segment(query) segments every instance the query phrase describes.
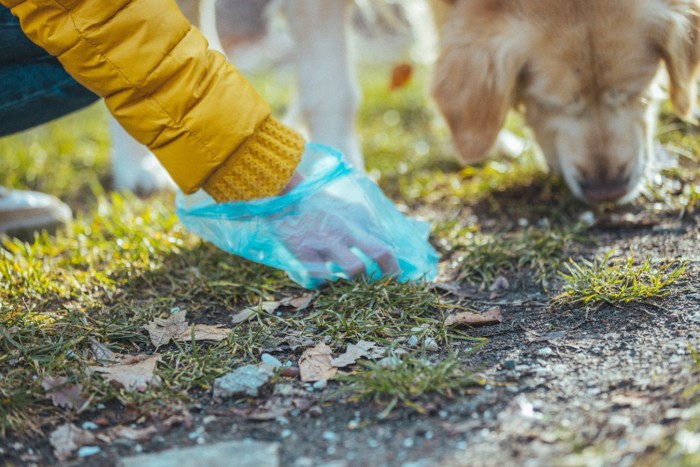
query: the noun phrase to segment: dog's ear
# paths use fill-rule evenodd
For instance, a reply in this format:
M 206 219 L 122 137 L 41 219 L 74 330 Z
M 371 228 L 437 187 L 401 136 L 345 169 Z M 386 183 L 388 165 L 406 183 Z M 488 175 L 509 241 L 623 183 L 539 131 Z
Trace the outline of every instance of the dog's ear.
M 508 112 L 515 98 L 516 85 L 526 61 L 526 46 L 504 19 L 496 15 L 474 28 L 473 21 L 468 25 L 455 24 L 459 19 L 458 12 L 443 25 L 441 52 L 435 67 L 432 88 L 432 94 L 451 131 L 453 141 L 463 162 L 474 163 L 484 158 L 495 143 L 499 133 L 503 126 Z
M 669 81 L 670 95 L 675 111 L 683 118 L 692 118 L 696 100 L 696 81 L 698 74 L 700 62 L 700 0 L 668 0 L 668 14 L 662 23 L 656 26 L 657 44 L 660 48 L 663 60 L 668 73 Z

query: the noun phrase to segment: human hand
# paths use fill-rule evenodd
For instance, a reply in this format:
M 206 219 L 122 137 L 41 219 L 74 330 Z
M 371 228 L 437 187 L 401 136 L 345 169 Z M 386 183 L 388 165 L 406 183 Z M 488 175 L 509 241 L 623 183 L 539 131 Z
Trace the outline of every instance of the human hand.
M 187 228 L 225 250 L 258 262 L 285 270 L 294 281 L 310 289 L 340 278 L 351 279 L 363 273 L 372 279 L 391 275 L 400 281 L 433 279 L 437 272 L 437 254 L 427 240 L 430 228 L 427 224 L 403 216 L 393 204 L 365 174 L 345 164 L 340 153 L 328 147 L 309 144 L 299 167 L 295 186 L 282 195 L 253 201 L 217 204 L 204 193 L 178 198 L 178 215 Z

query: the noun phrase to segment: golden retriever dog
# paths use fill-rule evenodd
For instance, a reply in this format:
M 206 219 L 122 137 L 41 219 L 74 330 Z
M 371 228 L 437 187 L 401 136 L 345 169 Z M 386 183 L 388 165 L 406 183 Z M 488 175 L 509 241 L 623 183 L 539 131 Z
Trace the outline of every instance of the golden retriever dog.
M 654 161 L 653 139 L 657 109 L 656 77 L 665 65 L 671 102 L 680 117 L 690 120 L 696 100 L 696 80 L 700 58 L 700 0 L 454 0 L 448 13 L 439 15 L 441 39 L 440 50 L 434 73 L 433 95 L 451 130 L 455 146 L 464 163 L 473 163 L 483 159 L 494 143 L 510 108 L 521 110 L 551 169 L 561 174 L 574 194 L 588 203 L 629 202 L 637 196 Z

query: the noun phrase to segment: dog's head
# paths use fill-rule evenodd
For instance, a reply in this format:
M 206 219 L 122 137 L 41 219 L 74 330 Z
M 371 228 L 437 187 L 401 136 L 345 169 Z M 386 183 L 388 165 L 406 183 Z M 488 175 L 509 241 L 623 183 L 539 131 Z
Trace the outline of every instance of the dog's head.
M 465 162 L 471 163 L 482 159 L 493 145 L 511 107 L 521 108 L 551 168 L 560 171 L 574 194 L 585 201 L 594 203 L 606 201 L 627 202 L 636 196 L 653 159 L 652 140 L 656 115 L 655 78 L 663 62 L 667 71 L 671 100 L 677 113 L 684 118 L 691 117 L 695 100 L 695 80 L 700 60 L 700 0 L 458 0 L 441 28 L 442 45 L 434 76 L 433 95 L 451 130 L 456 148 Z

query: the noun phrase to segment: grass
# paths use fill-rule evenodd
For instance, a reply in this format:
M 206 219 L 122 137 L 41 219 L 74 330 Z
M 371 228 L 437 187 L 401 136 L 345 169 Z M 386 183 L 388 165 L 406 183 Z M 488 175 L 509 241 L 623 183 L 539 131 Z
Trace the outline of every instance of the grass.
M 571 259 L 566 266 L 567 271 L 561 274 L 565 282 L 563 289 L 557 300 L 560 303 L 591 305 L 606 303 L 617 306 L 632 303 L 640 303 L 651 299 L 668 296 L 672 291 L 671 286 L 684 276 L 687 264 L 675 262 L 653 263 L 648 258 L 640 264 L 636 263 L 634 255 L 630 255 L 627 259 L 613 259 L 614 251 L 610 250 L 602 260 L 596 260 L 590 261 L 583 258 L 579 263 Z
M 384 418 L 397 406 L 408 407 L 420 413 L 426 413 L 427 397 L 436 394 L 449 397 L 461 394 L 470 387 L 483 384 L 482 378 L 473 370 L 468 367 L 462 359 L 455 355 L 450 355 L 439 361 L 432 361 L 426 357 L 399 359 L 392 365 L 383 366 L 377 363 L 363 362 L 359 370 L 340 379 L 349 383 L 351 389 L 359 399 L 369 399 L 385 408 L 378 418 Z
M 336 352 L 362 339 L 394 350 L 411 337 L 436 340 L 442 350 L 429 358 L 415 348 L 397 366 L 387 368 L 369 363 L 343 381 L 356 397 L 372 399 L 387 407 L 410 406 L 419 409 L 427 393 L 448 396 L 480 381 L 469 366 L 469 356 L 455 356 L 458 341 L 473 341 L 468 332 L 443 328 L 444 314 L 471 305 L 424 285 L 357 281 L 336 283 L 320 291 L 309 309 L 261 312 L 249 321 L 236 326 L 230 338 L 216 344 L 170 344 L 159 349 L 164 358 L 156 369 L 164 384 L 141 393 L 123 391 L 85 369 L 96 362 L 92 344 L 99 341 L 114 352 L 133 355 L 155 351 L 142 327 L 153 318 L 166 316 L 176 307 L 186 311 L 191 322 L 228 324 L 231 316 L 243 308 L 304 293 L 281 272 L 224 253 L 185 232 L 174 214 L 172 198 L 165 194 L 144 200 L 110 192 L 109 139 L 104 109 L 98 105 L 64 119 L 0 141 L 0 185 L 40 190 L 56 195 L 74 207 L 76 219 L 54 236 L 38 235 L 31 244 L 5 238 L 0 253 L 0 436 L 42 433 L 60 421 L 92 413 L 98 405 L 114 403 L 157 412 L 171 405 L 197 403 L 216 377 L 243 363 L 256 363 L 265 348 L 289 348 L 280 358 L 296 361 L 302 349 L 293 350 L 289 342 L 326 340 Z M 574 201 L 559 179 L 549 177 L 532 151 L 515 160 L 501 156 L 467 169 L 456 164 L 447 133 L 424 98 L 425 74 L 419 70 L 411 85 L 389 93 L 387 72 L 363 76 L 364 102 L 359 120 L 369 168 L 384 190 L 408 211 L 435 221 L 432 241 L 444 255 L 446 272 L 461 286 L 475 289 L 499 275 L 529 277 L 548 288 L 554 286 L 554 273 L 590 235 L 575 219 L 586 208 Z M 671 292 L 673 283 L 683 274 L 682 267 L 658 269 L 652 264 L 609 263 L 605 261 L 572 263 L 564 293 L 569 303 L 640 300 Z M 697 207 L 699 170 L 690 170 L 700 142 L 685 139 L 688 127 L 669 127 L 663 137 L 671 146 L 689 148 L 681 167 L 663 172 L 674 184 L 655 188 L 654 199 L 675 216 L 692 214 Z M 69 383 L 81 384 L 90 401 L 82 412 L 54 407 L 40 383 L 44 376 L 66 376 Z M 274 74 L 255 84 L 278 114 L 285 108 L 290 86 L 277 86 Z M 521 134 L 523 124 L 515 117 L 508 122 L 511 130 Z
M 531 271 L 536 282 L 546 288 L 563 261 L 562 252 L 572 243 L 585 241 L 584 227 L 580 225 L 573 225 L 560 228 L 545 227 L 539 228 L 530 226 L 517 232 L 488 234 L 476 232 L 460 236 L 453 251 L 458 280 L 488 284 L 500 275 L 504 275 L 518 271 L 527 270 Z

